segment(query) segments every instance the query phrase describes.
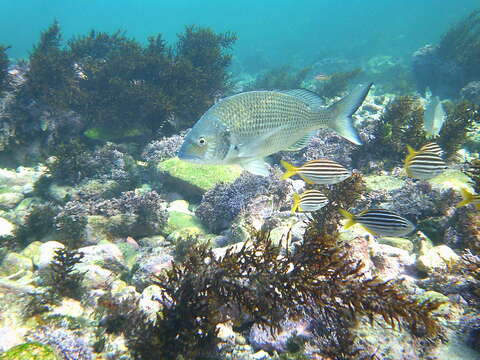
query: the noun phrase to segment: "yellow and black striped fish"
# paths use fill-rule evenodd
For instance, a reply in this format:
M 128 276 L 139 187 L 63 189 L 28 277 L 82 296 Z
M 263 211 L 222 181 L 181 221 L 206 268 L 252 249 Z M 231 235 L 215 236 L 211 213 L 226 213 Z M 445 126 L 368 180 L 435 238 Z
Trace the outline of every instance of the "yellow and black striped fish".
M 301 194 L 294 194 L 294 204 L 291 210 L 293 214 L 297 211 L 304 212 L 311 212 L 316 211 L 327 205 L 329 201 L 323 193 L 317 190 L 307 190 Z
M 426 180 L 430 179 L 442 173 L 447 169 L 447 165 L 443 160 L 441 156 L 434 152 L 424 151 L 416 151 L 409 146 L 407 146 L 409 154 L 406 156 L 404 167 L 406 172 L 408 176 L 419 179 Z
M 443 155 L 443 151 L 441 147 L 437 144 L 433 142 L 431 142 L 426 144 L 420 148 L 419 152 L 431 152 L 437 154 L 438 156 L 442 156 Z
M 355 224 L 359 224 L 368 232 L 375 236 L 403 236 L 408 234 L 414 230 L 415 226 L 410 221 L 391 211 L 383 209 L 370 209 L 362 211 L 359 215 L 354 215 L 345 210 L 340 209 L 341 214 L 348 220 L 344 227 L 347 229 Z
M 283 180 L 297 174 L 306 182 L 310 184 L 334 184 L 342 181 L 351 176 L 351 172 L 337 162 L 327 159 L 319 159 L 306 162 L 305 164 L 299 167 L 296 167 L 285 161 L 281 161 L 282 166 L 287 170 L 282 177 Z
M 463 198 L 463 200 L 456 205 L 457 208 L 468 205 L 469 204 L 473 204 L 477 210 L 480 210 L 480 194 L 474 194 L 465 189 L 461 189 L 461 193 Z

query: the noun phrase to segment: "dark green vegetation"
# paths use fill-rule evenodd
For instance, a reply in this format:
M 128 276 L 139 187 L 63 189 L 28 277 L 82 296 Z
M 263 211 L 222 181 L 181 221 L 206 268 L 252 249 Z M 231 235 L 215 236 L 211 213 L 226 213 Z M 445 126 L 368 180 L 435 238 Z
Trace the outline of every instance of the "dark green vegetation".
M 75 265 L 81 262 L 84 255 L 83 253 L 74 250 L 62 249 L 57 249 L 53 260 L 49 266 L 49 272 L 50 278 L 48 282 L 51 291 L 61 297 L 65 296 L 73 298 L 80 299 L 83 292 L 81 284 L 84 274 L 74 269 Z
M 311 69 L 308 67 L 295 71 L 290 66 L 284 66 L 279 68 L 271 70 L 259 76 L 254 83 L 246 87 L 245 91 L 260 90 L 284 90 L 302 88 L 302 84 Z
M 476 10 L 466 18 L 448 31 L 443 37 L 438 47 L 438 53 L 440 57 L 452 61 L 457 65 L 461 67 L 465 78 L 475 80 L 480 79 L 480 69 L 478 65 L 480 61 L 480 10 Z
M 448 103 L 445 107 L 447 118 L 438 137 L 428 139 L 423 128 L 424 114 L 424 108 L 419 98 L 409 95 L 397 97 L 389 103 L 383 115 L 373 130 L 373 140 L 360 147 L 352 153 L 352 159 L 359 168 L 365 167 L 369 160 L 382 161 L 386 168 L 390 169 L 401 164 L 407 155 L 407 144 L 417 150 L 428 142 L 435 141 L 443 148 L 446 159 L 451 158 L 467 139 L 468 132 L 473 124 L 480 121 L 480 116 L 477 106 L 465 101 L 457 103 Z
M 359 68 L 353 70 L 345 72 L 338 72 L 331 75 L 330 79 L 324 82 L 319 82 L 316 92 L 321 96 L 325 98 L 330 98 L 342 95 L 343 92 L 346 91 L 348 86 L 351 85 L 353 79 L 360 75 L 362 70 Z
M 0 44 L 0 93 L 4 90 L 5 90 L 7 86 L 8 70 L 9 63 L 8 56 L 5 51 L 9 48 L 8 47 L 2 46 Z
M 178 37 L 178 42 L 172 46 L 167 45 L 160 35 L 150 37 L 146 46 L 120 32 L 110 34 L 92 31 L 88 35 L 76 37 L 65 43 L 59 26 L 56 22 L 43 33 L 39 42 L 34 48 L 30 57 L 30 69 L 26 75 L 26 82 L 20 92 L 15 112 L 21 124 L 17 124 L 17 139 L 26 142 L 34 136 L 54 140 L 63 139 L 67 134 L 81 137 L 82 133 L 95 140 L 151 138 L 160 130 L 165 135 L 190 127 L 208 107 L 212 105 L 215 97 L 225 92 L 228 86 L 226 69 L 230 63 L 231 57 L 225 51 L 230 48 L 237 38 L 232 33 L 217 34 L 207 28 L 188 27 Z M 37 111 L 24 110 L 33 100 L 36 106 L 49 113 L 47 121 L 41 121 Z
M 280 322 L 285 319 L 299 319 L 309 315 L 324 325 L 314 337 L 312 341 L 322 348 L 323 355 L 335 359 L 357 359 L 365 350 L 355 345 L 354 330 L 356 321 L 364 317 L 372 322 L 384 320 L 389 326 L 410 329 L 416 336 L 426 336 L 432 339 L 440 332 L 440 326 L 431 313 L 441 305 L 439 301 L 418 302 L 405 291 L 398 282 L 389 282 L 363 277 L 363 262 L 350 259 L 348 252 L 338 241 L 339 214 L 325 212 L 311 220 L 303 243 L 291 251 L 273 244 L 267 232 L 253 233 L 253 240 L 247 242 L 239 249 L 230 248 L 223 256 L 218 256 L 206 245 L 194 245 L 182 264 L 174 264 L 172 268 L 158 278 L 157 284 L 162 288 L 161 307 L 155 325 L 145 325 L 132 313 L 118 327 L 125 330 L 131 350 L 140 359 L 174 359 L 181 355 L 186 359 L 200 359 L 215 358 L 215 346 L 218 342 L 216 325 L 231 320 L 241 329 L 254 323 L 269 327 L 276 331 L 280 329 Z M 335 209 L 340 206 L 347 208 L 355 202 L 364 186 L 360 175 L 355 175 L 352 179 L 337 186 L 335 190 L 342 192 L 333 200 Z M 322 333 L 324 326 L 329 326 L 328 335 Z

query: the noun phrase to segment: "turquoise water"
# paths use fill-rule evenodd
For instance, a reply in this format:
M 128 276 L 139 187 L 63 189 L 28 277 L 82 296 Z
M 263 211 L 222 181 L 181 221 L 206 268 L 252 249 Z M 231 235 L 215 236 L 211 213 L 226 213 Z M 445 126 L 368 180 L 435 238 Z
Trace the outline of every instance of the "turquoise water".
M 273 62 L 288 63 L 300 57 L 347 55 L 354 58 L 388 53 L 395 56 L 408 56 L 423 44 L 437 41 L 448 28 L 478 6 L 478 0 L 425 0 L 421 1 L 411 0 L 340 0 L 306 0 L 230 1 L 212 0 L 208 1 L 194 0 L 163 1 L 103 0 L 76 1 L 72 0 L 27 0 L 23 1 L 3 0 L 0 15 L 0 44 L 12 45 L 9 55 L 14 58 L 25 57 L 39 37 L 39 32 L 49 26 L 55 18 L 60 22 L 66 39 L 93 29 L 110 32 L 120 29 L 126 30 L 129 35 L 143 41 L 150 35 L 162 33 L 167 40 L 174 40 L 176 34 L 182 31 L 185 25 L 194 24 L 211 27 L 216 31 L 232 31 L 238 34 L 239 39 L 234 52 L 241 58 L 261 55 Z

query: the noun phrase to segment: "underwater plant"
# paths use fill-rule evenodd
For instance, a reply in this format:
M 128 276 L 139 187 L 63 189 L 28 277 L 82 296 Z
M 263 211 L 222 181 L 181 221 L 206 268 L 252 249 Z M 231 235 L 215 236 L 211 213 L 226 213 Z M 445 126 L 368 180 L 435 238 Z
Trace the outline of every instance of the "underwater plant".
M 453 156 L 467 140 L 468 136 L 468 132 L 472 130 L 473 125 L 476 123 L 480 123 L 480 107 L 471 103 L 468 101 L 462 101 L 457 103 L 453 103 L 447 102 L 445 107 L 447 114 L 447 118 L 440 132 L 437 142 L 441 147 L 445 154 L 446 159 Z
M 285 90 L 302 88 L 302 83 L 312 68 L 306 67 L 296 71 L 289 66 L 283 66 L 279 68 L 273 69 L 258 76 L 254 82 L 245 87 L 244 91 L 261 90 Z
M 54 229 L 54 219 L 59 209 L 53 204 L 47 203 L 41 205 L 35 206 L 26 216 L 23 223 L 16 228 L 15 233 L 16 242 L 18 246 L 27 246 L 31 239 L 35 239 L 36 240 L 41 239 L 48 234 Z
M 48 272 L 49 277 L 47 280 L 47 286 L 49 287 L 49 291 L 61 297 L 65 296 L 77 299 L 81 297 L 83 290 L 81 283 L 85 274 L 75 269 L 75 265 L 82 262 L 84 255 L 83 253 L 75 250 L 70 250 L 65 248 L 61 248 L 56 250 L 52 261 L 49 265 Z
M 0 45 L 0 93 L 1 95 L 2 91 L 6 89 L 8 82 L 8 71 L 9 61 L 8 56 L 6 53 L 6 49 L 7 51 L 9 47 Z
M 332 74 L 328 80 L 324 82 L 318 84 L 316 91 L 319 95 L 325 98 L 332 98 L 340 95 L 347 90 L 348 85 L 350 85 L 352 80 L 358 76 L 362 73 L 362 69 L 357 68 L 350 71 L 344 72 L 339 72 Z
M 286 252 L 280 247 L 272 244 L 267 233 L 258 233 L 252 242 L 247 242 L 239 249 L 229 248 L 223 256 L 217 256 L 207 245 L 195 246 L 181 265 L 176 264 L 158 279 L 157 285 L 163 289 L 162 306 L 155 325 L 146 329 L 139 324 L 128 330 L 129 348 L 142 359 L 175 358 L 180 355 L 190 359 L 214 358 L 214 347 L 217 342 L 217 325 L 230 319 L 239 325 L 246 316 L 250 324 L 257 323 L 279 331 L 279 321 L 285 318 L 299 319 L 308 314 L 318 314 L 326 321 L 337 318 L 348 319 L 349 326 L 353 327 L 356 319 L 364 315 L 372 321 L 380 321 L 381 317 L 389 325 L 409 328 L 417 334 L 423 333 L 433 338 L 441 328 L 431 313 L 442 304 L 436 301 L 421 303 L 414 300 L 395 282 L 386 282 L 363 276 L 362 263 L 349 259 L 346 253 L 332 243 L 329 238 L 310 238 L 293 252 Z M 335 349 L 332 354 L 344 354 L 358 351 L 354 349 Z

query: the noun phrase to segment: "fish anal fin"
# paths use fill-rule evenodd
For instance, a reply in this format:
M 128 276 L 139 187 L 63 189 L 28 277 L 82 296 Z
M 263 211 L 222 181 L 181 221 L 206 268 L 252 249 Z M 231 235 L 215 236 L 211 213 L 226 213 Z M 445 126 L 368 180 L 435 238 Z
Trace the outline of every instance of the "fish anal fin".
M 269 171 L 268 166 L 265 161 L 261 158 L 256 158 L 258 159 L 254 159 L 243 161 L 240 165 L 247 171 L 251 173 L 256 175 L 267 176 L 269 175 Z

